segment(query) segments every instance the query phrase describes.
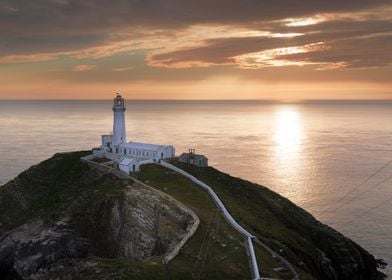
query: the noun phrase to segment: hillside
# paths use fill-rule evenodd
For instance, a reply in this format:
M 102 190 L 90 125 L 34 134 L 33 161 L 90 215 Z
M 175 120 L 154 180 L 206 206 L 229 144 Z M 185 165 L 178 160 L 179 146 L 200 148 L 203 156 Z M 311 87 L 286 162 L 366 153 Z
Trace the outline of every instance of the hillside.
M 171 196 L 176 202 L 133 180 L 121 179 L 113 174 L 92 169 L 80 161 L 79 157 L 89 152 L 59 154 L 23 172 L 16 178 L 0 188 L 0 279 L 215 279 L 250 279 L 249 265 L 242 239 L 223 219 L 206 193 L 187 179 L 158 165 L 145 165 L 135 177 L 146 184 Z M 295 267 L 302 279 L 380 279 L 382 275 L 377 272 L 375 259 L 359 246 L 327 226 L 318 222 L 309 214 L 286 199 L 264 187 L 230 176 L 212 168 L 198 168 L 181 164 L 182 168 L 212 186 L 237 221 L 263 241 L 286 257 Z M 263 277 L 290 279 L 289 275 L 274 258 L 260 247 L 255 247 Z M 188 212 L 194 212 L 200 221 L 198 229 L 172 261 L 165 265 L 161 261 L 197 221 Z

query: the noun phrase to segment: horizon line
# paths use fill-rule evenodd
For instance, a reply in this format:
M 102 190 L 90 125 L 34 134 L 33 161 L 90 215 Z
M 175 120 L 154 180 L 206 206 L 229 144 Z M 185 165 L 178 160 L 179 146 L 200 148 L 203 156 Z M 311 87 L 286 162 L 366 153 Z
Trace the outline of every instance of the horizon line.
M 184 99 L 186 98 L 180 99 L 174 99 L 169 98 L 163 99 L 150 99 L 128 98 L 125 97 L 126 100 L 137 101 L 250 101 L 285 102 L 302 102 L 325 101 L 392 101 L 392 98 L 371 98 L 349 99 L 345 98 L 337 99 L 336 98 L 330 99 L 270 99 L 259 99 L 257 98 L 241 99 Z M 0 102 L 3 101 L 106 101 L 114 99 L 112 98 L 89 98 L 91 99 L 83 98 L 85 99 L 79 98 L 72 98 L 46 99 L 42 98 L 34 99 L 27 98 L 9 99 L 8 98 L 4 99 L 0 98 Z

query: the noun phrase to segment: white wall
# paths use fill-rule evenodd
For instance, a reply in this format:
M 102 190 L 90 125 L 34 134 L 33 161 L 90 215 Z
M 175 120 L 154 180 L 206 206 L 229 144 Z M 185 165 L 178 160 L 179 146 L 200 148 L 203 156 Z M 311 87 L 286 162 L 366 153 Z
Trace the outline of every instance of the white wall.
M 130 171 L 130 166 L 121 164 L 119 164 L 119 169 L 123 172 L 129 175 Z
M 111 146 L 112 139 L 112 135 L 102 135 L 101 137 L 101 141 L 102 149 L 106 149 L 104 148 L 107 147 L 107 143 L 111 144 L 109 145 L 111 148 L 112 144 Z
M 126 137 L 125 118 L 125 109 L 119 108 L 115 108 L 114 111 L 113 133 L 113 142 L 112 140 L 113 147 L 122 143 L 126 143 Z
M 148 159 L 154 159 L 157 161 L 162 158 L 165 159 L 169 158 L 173 158 L 175 154 L 175 150 L 174 147 L 170 146 L 163 146 L 156 150 L 141 149 L 135 148 L 133 148 L 121 147 L 119 152 L 123 155 L 129 157 L 129 158 Z M 126 153 L 124 153 L 124 150 L 126 150 Z

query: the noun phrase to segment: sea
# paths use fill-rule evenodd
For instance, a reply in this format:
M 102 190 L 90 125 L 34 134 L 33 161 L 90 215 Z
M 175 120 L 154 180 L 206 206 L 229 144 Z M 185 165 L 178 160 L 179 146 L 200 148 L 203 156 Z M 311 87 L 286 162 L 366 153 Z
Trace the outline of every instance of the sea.
M 232 101 L 127 100 L 126 123 L 128 141 L 141 141 L 150 143 L 175 145 L 177 156 L 191 148 L 208 157 L 210 165 L 229 174 L 261 184 L 286 197 L 312 214 L 318 219 L 349 237 L 373 254 L 391 264 L 385 271 L 392 279 L 392 101 L 336 101 L 273 102 L 256 100 Z M 112 101 L 72 100 L 40 101 L 12 100 L 0 101 L 0 185 L 4 184 L 32 165 L 51 157 L 54 153 L 89 149 L 100 146 L 100 135 L 112 133 Z

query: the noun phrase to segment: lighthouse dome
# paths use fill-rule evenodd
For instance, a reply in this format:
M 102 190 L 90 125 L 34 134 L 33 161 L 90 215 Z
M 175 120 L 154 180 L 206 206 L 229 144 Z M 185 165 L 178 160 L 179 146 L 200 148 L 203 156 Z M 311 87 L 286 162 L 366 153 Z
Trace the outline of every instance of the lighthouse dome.
M 117 93 L 115 98 L 114 99 L 113 105 L 113 109 L 125 109 L 125 102 L 123 97 L 118 93 Z

